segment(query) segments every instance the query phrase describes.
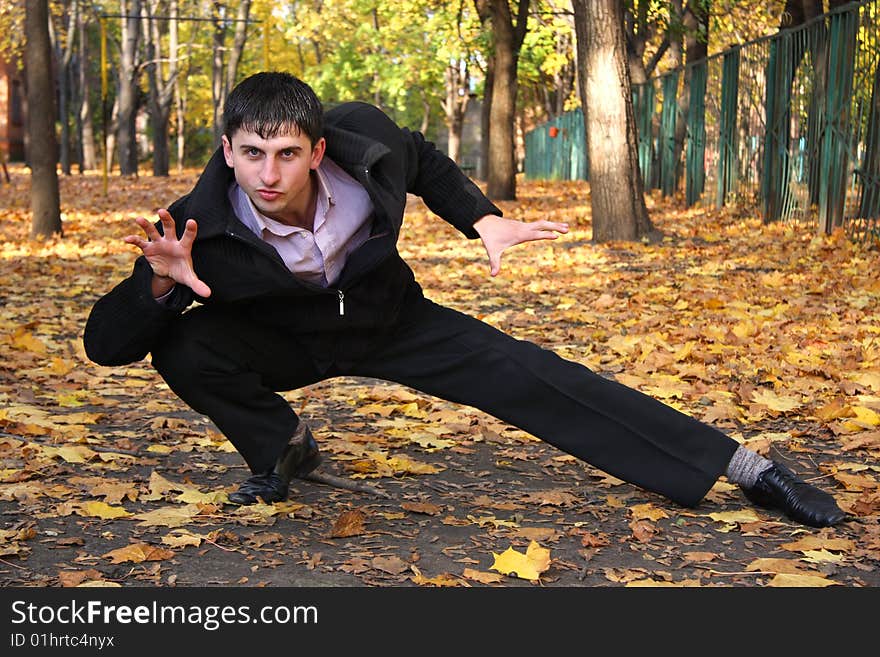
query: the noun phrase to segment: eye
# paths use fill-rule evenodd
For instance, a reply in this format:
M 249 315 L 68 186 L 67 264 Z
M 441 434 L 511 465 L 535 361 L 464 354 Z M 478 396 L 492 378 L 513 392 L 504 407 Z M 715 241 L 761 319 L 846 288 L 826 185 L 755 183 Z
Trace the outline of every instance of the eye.
M 286 159 L 290 159 L 294 157 L 296 153 L 297 152 L 293 149 L 286 149 L 282 151 L 281 152 L 281 156 Z
M 249 147 L 245 149 L 245 155 L 248 157 L 255 158 L 261 156 L 261 151 L 255 147 Z

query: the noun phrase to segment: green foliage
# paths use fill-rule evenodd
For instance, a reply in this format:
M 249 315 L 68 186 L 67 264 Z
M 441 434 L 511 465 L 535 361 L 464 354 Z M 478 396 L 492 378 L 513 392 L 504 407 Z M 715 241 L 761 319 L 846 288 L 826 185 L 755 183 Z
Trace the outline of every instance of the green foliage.
M 446 67 L 468 68 L 467 91 L 482 96 L 486 63 L 492 52 L 491 26 L 481 26 L 472 0 L 289 0 L 281 4 L 274 0 L 253 0 L 247 42 L 238 71 L 238 79 L 268 67 L 292 72 L 309 82 L 328 105 L 354 99 L 377 103 L 401 124 L 416 128 L 424 126 L 431 139 L 446 130 L 443 107 L 446 96 Z M 519 57 L 520 109 L 529 121 L 545 117 L 550 105 L 567 109 L 578 103 L 574 85 L 574 34 L 569 0 L 532 0 L 528 31 Z M 186 138 L 189 163 L 198 164 L 213 147 L 209 134 L 213 120 L 212 73 L 212 23 L 180 20 L 180 76 L 186 107 Z M 736 43 L 775 32 L 785 0 L 688 0 L 709 6 L 711 22 L 708 36 L 710 55 Z M 86 32 L 94 124 L 98 134 L 101 128 L 99 15 L 120 13 L 120 0 L 80 0 L 80 6 L 88 17 Z M 626 0 L 631 18 L 643 16 L 650 36 L 644 57 L 650 57 L 670 29 L 675 33 L 677 22 L 670 15 L 670 0 Z M 0 4 L 0 59 L 20 51 L 25 0 L 9 0 Z M 109 73 L 108 102 L 112 105 L 116 92 L 116 69 L 119 58 L 120 20 L 107 18 Z M 179 0 L 180 17 L 210 17 L 215 3 L 208 0 Z M 66 14 L 72 0 L 52 0 L 55 34 L 66 40 Z M 157 16 L 170 14 L 168 0 L 160 0 L 154 9 Z M 227 46 L 231 45 L 234 25 L 228 24 Z M 138 84 L 146 95 L 147 81 L 143 74 Z M 233 15 L 236 3 L 220 2 Z M 168 34 L 163 34 L 163 50 L 167 54 Z M 172 138 L 177 125 L 172 119 Z
M 24 0 L 10 0 L 0 4 L 0 61 L 16 62 L 20 68 L 23 64 L 22 59 L 24 43 L 24 19 L 25 13 Z

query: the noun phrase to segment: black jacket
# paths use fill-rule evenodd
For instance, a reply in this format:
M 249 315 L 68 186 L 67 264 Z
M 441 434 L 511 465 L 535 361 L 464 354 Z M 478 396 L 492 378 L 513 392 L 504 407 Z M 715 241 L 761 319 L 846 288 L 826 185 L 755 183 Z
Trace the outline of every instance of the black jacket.
M 193 250 L 194 271 L 213 291 L 207 299 L 198 298 L 187 286 L 177 285 L 165 304 L 156 303 L 151 294 L 152 271 L 144 256 L 137 258 L 131 275 L 97 301 L 89 316 L 84 333 L 84 347 L 90 359 L 102 365 L 120 365 L 143 359 L 171 321 L 195 301 L 207 304 L 228 304 L 237 313 L 296 332 L 307 333 L 343 330 L 375 331 L 395 322 L 406 300 L 422 294 L 410 269 L 400 257 L 396 248 L 408 192 L 420 196 L 431 210 L 471 238 L 478 237 L 472 223 L 486 214 L 502 214 L 458 168 L 419 133 L 399 128 L 381 110 L 364 103 L 347 103 L 328 111 L 324 119 L 328 156 L 364 186 L 372 201 L 375 213 L 371 237 L 349 256 L 338 282 L 331 288 L 323 288 L 297 278 L 286 267 L 275 249 L 261 240 L 236 217 L 227 196 L 234 172 L 226 165 L 221 148 L 215 152 L 193 190 L 168 208 L 181 234 L 187 218 L 197 219 L 198 231 Z

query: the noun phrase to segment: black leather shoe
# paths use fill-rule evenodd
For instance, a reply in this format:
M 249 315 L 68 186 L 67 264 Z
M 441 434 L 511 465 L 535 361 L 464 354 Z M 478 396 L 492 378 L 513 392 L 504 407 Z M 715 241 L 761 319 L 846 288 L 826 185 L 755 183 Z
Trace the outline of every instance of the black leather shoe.
M 845 519 L 846 515 L 839 507 L 831 495 L 803 481 L 783 465 L 774 462 L 772 466 L 760 474 L 755 485 L 750 488 L 742 487 L 746 497 L 755 504 L 763 507 L 781 510 L 792 520 L 814 527 L 823 527 L 835 525 Z
M 248 505 L 256 503 L 260 497 L 266 504 L 287 500 L 290 480 L 295 477 L 304 477 L 318 467 L 322 460 L 317 444 L 308 426 L 301 420 L 296 431 L 272 471 L 251 476 L 234 492 L 228 495 L 228 499 L 231 503 L 239 505 Z
M 228 499 L 232 504 L 245 505 L 255 504 L 260 499 L 267 504 L 286 500 L 288 495 L 289 482 L 273 471 L 261 474 L 253 475 L 240 485 L 238 490 L 228 495 Z

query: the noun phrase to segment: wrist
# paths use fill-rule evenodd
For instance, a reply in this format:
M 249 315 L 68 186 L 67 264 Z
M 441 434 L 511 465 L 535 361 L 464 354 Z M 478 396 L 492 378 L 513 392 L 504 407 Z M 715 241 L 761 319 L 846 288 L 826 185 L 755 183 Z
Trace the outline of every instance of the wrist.
M 481 229 L 485 229 L 488 225 L 492 224 L 494 220 L 500 218 L 496 215 L 488 214 L 490 215 L 485 215 L 479 218 L 472 224 L 474 229 L 478 233 L 482 235 Z
M 166 294 L 176 285 L 176 281 L 172 278 L 167 276 L 162 276 L 154 273 L 151 283 L 151 291 L 154 298 L 160 297 Z

